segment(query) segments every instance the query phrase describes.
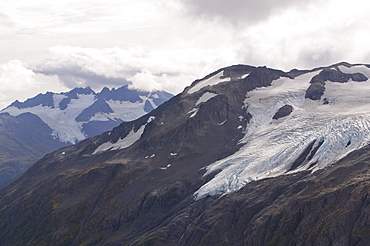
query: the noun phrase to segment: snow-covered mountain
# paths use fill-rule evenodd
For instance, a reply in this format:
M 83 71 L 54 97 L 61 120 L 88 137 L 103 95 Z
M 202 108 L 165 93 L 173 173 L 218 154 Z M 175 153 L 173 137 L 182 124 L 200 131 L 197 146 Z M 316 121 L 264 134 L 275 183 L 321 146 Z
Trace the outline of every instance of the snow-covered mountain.
M 72 245 L 88 244 L 95 245 L 370 245 L 370 226 L 367 222 L 370 217 L 370 175 L 370 100 L 368 96 L 370 85 L 370 65 L 340 63 L 310 70 L 292 70 L 288 72 L 269 68 L 238 65 L 222 68 L 193 83 L 181 93 L 138 119 L 123 123 L 107 132 L 48 154 L 29 169 L 22 177 L 0 192 L 0 240 L 11 245 L 23 245 L 26 241 L 37 244 Z M 20 231 L 24 237 L 18 238 Z
M 76 88 L 66 93 L 56 93 L 48 92 L 45 94 L 40 94 L 35 97 L 22 102 L 16 101 L 6 108 L 0 111 L 0 113 L 8 113 L 13 116 L 17 116 L 27 112 L 37 116 L 53 130 L 52 136 L 56 139 L 67 144 L 74 144 L 88 137 L 95 136 L 116 126 L 123 121 L 129 121 L 137 118 L 151 111 L 164 102 L 171 98 L 173 95 L 163 91 L 145 92 L 130 90 L 126 85 L 117 89 L 110 89 L 105 87 L 101 92 L 95 93 L 90 87 L 84 88 Z
M 23 173 L 28 167 L 44 155 L 63 146 L 76 143 L 86 138 L 95 136 L 113 128 L 123 122 L 133 120 L 151 111 L 173 96 L 165 91 L 144 92 L 130 89 L 126 86 L 115 89 L 103 88 L 98 94 L 90 88 L 77 88 L 65 93 L 56 93 L 48 92 L 44 94 L 40 94 L 23 102 L 16 101 L 6 108 L 0 111 L 0 136 L 2 140 L 0 151 L 0 188 L 7 184 L 16 177 Z

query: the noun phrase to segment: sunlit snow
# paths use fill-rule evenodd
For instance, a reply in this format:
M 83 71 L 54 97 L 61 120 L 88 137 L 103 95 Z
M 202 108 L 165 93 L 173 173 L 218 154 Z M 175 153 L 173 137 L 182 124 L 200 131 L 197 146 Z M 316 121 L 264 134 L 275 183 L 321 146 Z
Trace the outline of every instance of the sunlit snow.
M 97 148 L 93 153 L 93 154 L 97 154 L 108 150 L 112 150 L 123 149 L 128 147 L 135 143 L 136 141 L 140 139 L 141 136 L 144 131 L 145 127 L 145 125 L 142 125 L 135 133 L 134 129 L 131 130 L 127 136 L 122 139 L 119 139 L 116 143 L 108 142 L 104 143 Z
M 190 116 L 190 118 L 196 117 L 195 116 L 197 113 L 199 109 L 200 108 L 193 108 L 192 110 L 188 112 L 188 114 L 192 114 Z
M 237 191 L 251 181 L 309 169 L 313 171 L 321 169 L 342 158 L 350 152 L 360 148 L 370 143 L 370 80 L 363 82 L 352 82 L 344 83 L 326 82 L 326 89 L 322 98 L 326 98 L 330 104 L 323 104 L 323 101 L 315 101 L 305 98 L 305 92 L 309 85 L 310 79 L 321 71 L 301 75 L 295 79 L 281 78 L 273 82 L 271 87 L 260 88 L 248 93 L 244 103 L 246 110 L 253 116 L 245 131 L 245 136 L 240 142 L 246 144 L 233 155 L 214 163 L 207 167 L 206 175 L 218 170 L 218 174 L 195 193 L 195 197 L 199 199 L 208 195 L 225 194 Z M 293 163 L 310 144 L 315 142 L 312 149 L 319 147 L 312 159 L 305 162 L 293 170 L 289 171 Z M 294 110 L 289 116 L 276 120 L 271 119 L 279 108 L 287 104 L 292 106 Z M 369 74 L 370 70 L 366 67 L 347 69 L 340 68 L 349 73 L 361 72 L 365 75 Z
M 143 125 L 137 130 L 131 129 L 131 130 L 126 137 L 119 139 L 117 142 L 113 143 L 109 141 L 102 144 L 93 152 L 93 154 L 97 154 L 105 151 L 112 150 L 122 149 L 127 148 L 139 140 L 145 129 L 146 125 L 153 121 L 155 118 L 155 116 L 150 116 L 147 121 L 147 123 Z
M 196 106 L 200 105 L 199 104 L 207 102 L 207 101 L 216 96 L 218 95 L 216 93 L 206 92 L 198 99 L 198 100 L 195 105 Z

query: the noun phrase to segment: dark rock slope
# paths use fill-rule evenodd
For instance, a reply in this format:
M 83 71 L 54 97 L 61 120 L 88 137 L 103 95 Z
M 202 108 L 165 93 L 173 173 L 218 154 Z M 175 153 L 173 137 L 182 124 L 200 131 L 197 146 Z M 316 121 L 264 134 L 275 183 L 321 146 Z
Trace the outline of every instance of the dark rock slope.
M 0 192 L 0 241 L 5 245 L 368 245 L 370 241 L 368 188 L 370 180 L 368 172 L 370 163 L 369 147 L 354 152 L 331 167 L 313 173 L 306 171 L 252 182 L 237 192 L 223 196 L 214 196 L 196 200 L 192 194 L 212 177 L 203 177 L 204 167 L 219 159 L 232 154 L 240 148 L 239 140 L 245 135 L 240 129 L 248 125 L 251 117 L 243 107 L 243 101 L 247 93 L 255 88 L 269 86 L 273 80 L 293 75 L 264 67 L 238 66 L 224 68 L 204 78 L 208 79 L 223 71 L 223 76 L 230 77 L 231 82 L 205 86 L 192 93 L 187 92 L 203 80 L 195 81 L 193 85 L 152 112 L 132 122 L 125 122 L 111 131 L 59 150 L 47 155 L 28 170 L 22 177 Z M 141 137 L 125 148 L 110 150 L 126 137 L 130 138 L 145 127 Z M 207 93 L 213 96 L 205 100 L 198 99 Z M 281 118 L 289 111 L 284 109 Z
M 29 113 L 24 113 L 18 116 L 14 117 L 6 113 L 0 115 L 0 134 L 1 138 L 0 143 L 0 188 L 4 187 L 27 170 L 30 164 L 35 162 L 39 159 L 46 153 L 53 151 L 66 145 L 51 137 L 52 130 L 40 118 L 33 114 Z

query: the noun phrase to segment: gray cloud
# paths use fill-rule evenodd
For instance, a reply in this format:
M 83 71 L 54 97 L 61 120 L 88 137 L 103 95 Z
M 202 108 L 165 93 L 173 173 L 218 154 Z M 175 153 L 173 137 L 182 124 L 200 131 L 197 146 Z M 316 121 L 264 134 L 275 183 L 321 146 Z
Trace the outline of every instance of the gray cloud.
M 124 78 L 110 77 L 102 74 L 98 74 L 92 71 L 87 70 L 80 66 L 76 64 L 65 65 L 54 60 L 53 65 L 48 64 L 44 65 L 38 65 L 33 68 L 33 72 L 49 76 L 57 76 L 61 83 L 65 85 L 67 88 L 84 87 L 89 86 L 99 89 L 104 86 L 111 87 L 119 87 L 130 83 Z
M 97 49 L 65 46 L 57 46 L 50 49 L 53 57 L 29 65 L 29 68 L 36 73 L 48 76 L 56 76 L 63 85 L 68 88 L 91 86 L 93 89 L 98 90 L 105 86 L 110 87 L 119 87 L 125 85 L 130 85 L 130 87 L 146 91 L 157 90 L 165 90 L 174 93 L 178 93 L 187 85 L 197 78 L 196 73 L 203 67 L 205 62 L 198 59 L 194 61 L 197 56 L 202 57 L 201 53 L 198 49 L 186 52 L 181 49 L 177 50 L 149 52 L 135 49 L 130 49 L 126 50 L 118 48 Z M 182 67 L 183 71 L 179 72 L 179 66 L 184 66 L 188 68 Z
M 282 0 L 278 1 L 274 0 L 261 0 L 257 1 L 253 0 L 227 0 L 229 1 L 221 0 L 181 0 L 184 5 L 188 7 L 188 12 L 196 16 L 200 16 L 209 18 L 220 18 L 233 24 L 240 25 L 260 22 L 281 10 L 285 10 L 292 7 L 302 6 L 306 6 L 313 2 L 320 2 L 323 0 L 310 0 L 302 2 L 303 1 L 289 0 Z

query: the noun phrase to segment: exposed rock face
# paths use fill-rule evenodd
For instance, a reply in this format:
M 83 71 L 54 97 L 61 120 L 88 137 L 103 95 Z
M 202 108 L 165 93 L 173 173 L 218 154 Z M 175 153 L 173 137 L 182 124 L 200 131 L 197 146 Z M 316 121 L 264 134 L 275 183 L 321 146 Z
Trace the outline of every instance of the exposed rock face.
M 307 90 L 306 93 L 305 97 L 310 99 L 313 100 L 320 100 L 323 94 L 324 94 L 325 88 L 325 84 L 317 83 L 312 83 Z
M 290 105 L 285 105 L 279 109 L 273 117 L 273 119 L 277 119 L 282 118 L 287 116 L 293 111 L 293 107 Z
M 246 97 L 256 89 L 257 93 L 273 86 L 273 81 L 281 79 L 291 80 L 292 76 L 281 71 L 264 68 L 238 65 L 218 71 L 200 80 L 150 113 L 134 121 L 123 123 L 111 131 L 64 148 L 47 155 L 28 170 L 22 177 L 0 192 L 0 241 L 6 245 L 368 245 L 370 241 L 368 220 L 370 214 L 368 197 L 370 155 L 369 146 L 356 151 L 329 167 L 312 173 L 310 169 L 293 174 L 289 174 L 313 158 L 323 143 L 320 138 L 310 143 L 282 176 L 250 182 L 235 193 L 211 196 L 196 200 L 193 194 L 219 172 L 204 176 L 207 166 L 240 150 L 243 144 L 240 140 L 246 135 L 245 129 L 256 120 L 245 104 Z M 292 113 L 293 105 L 285 104 L 276 112 L 276 118 L 296 116 L 297 110 Z M 316 77 L 315 82 L 325 81 L 323 77 Z M 196 90 L 190 90 L 200 83 L 204 84 Z M 352 146 L 355 139 L 343 143 Z M 304 100 L 305 85 L 300 96 Z M 277 124 L 281 121 L 271 121 L 271 125 Z M 270 121 L 276 110 L 269 115 Z

